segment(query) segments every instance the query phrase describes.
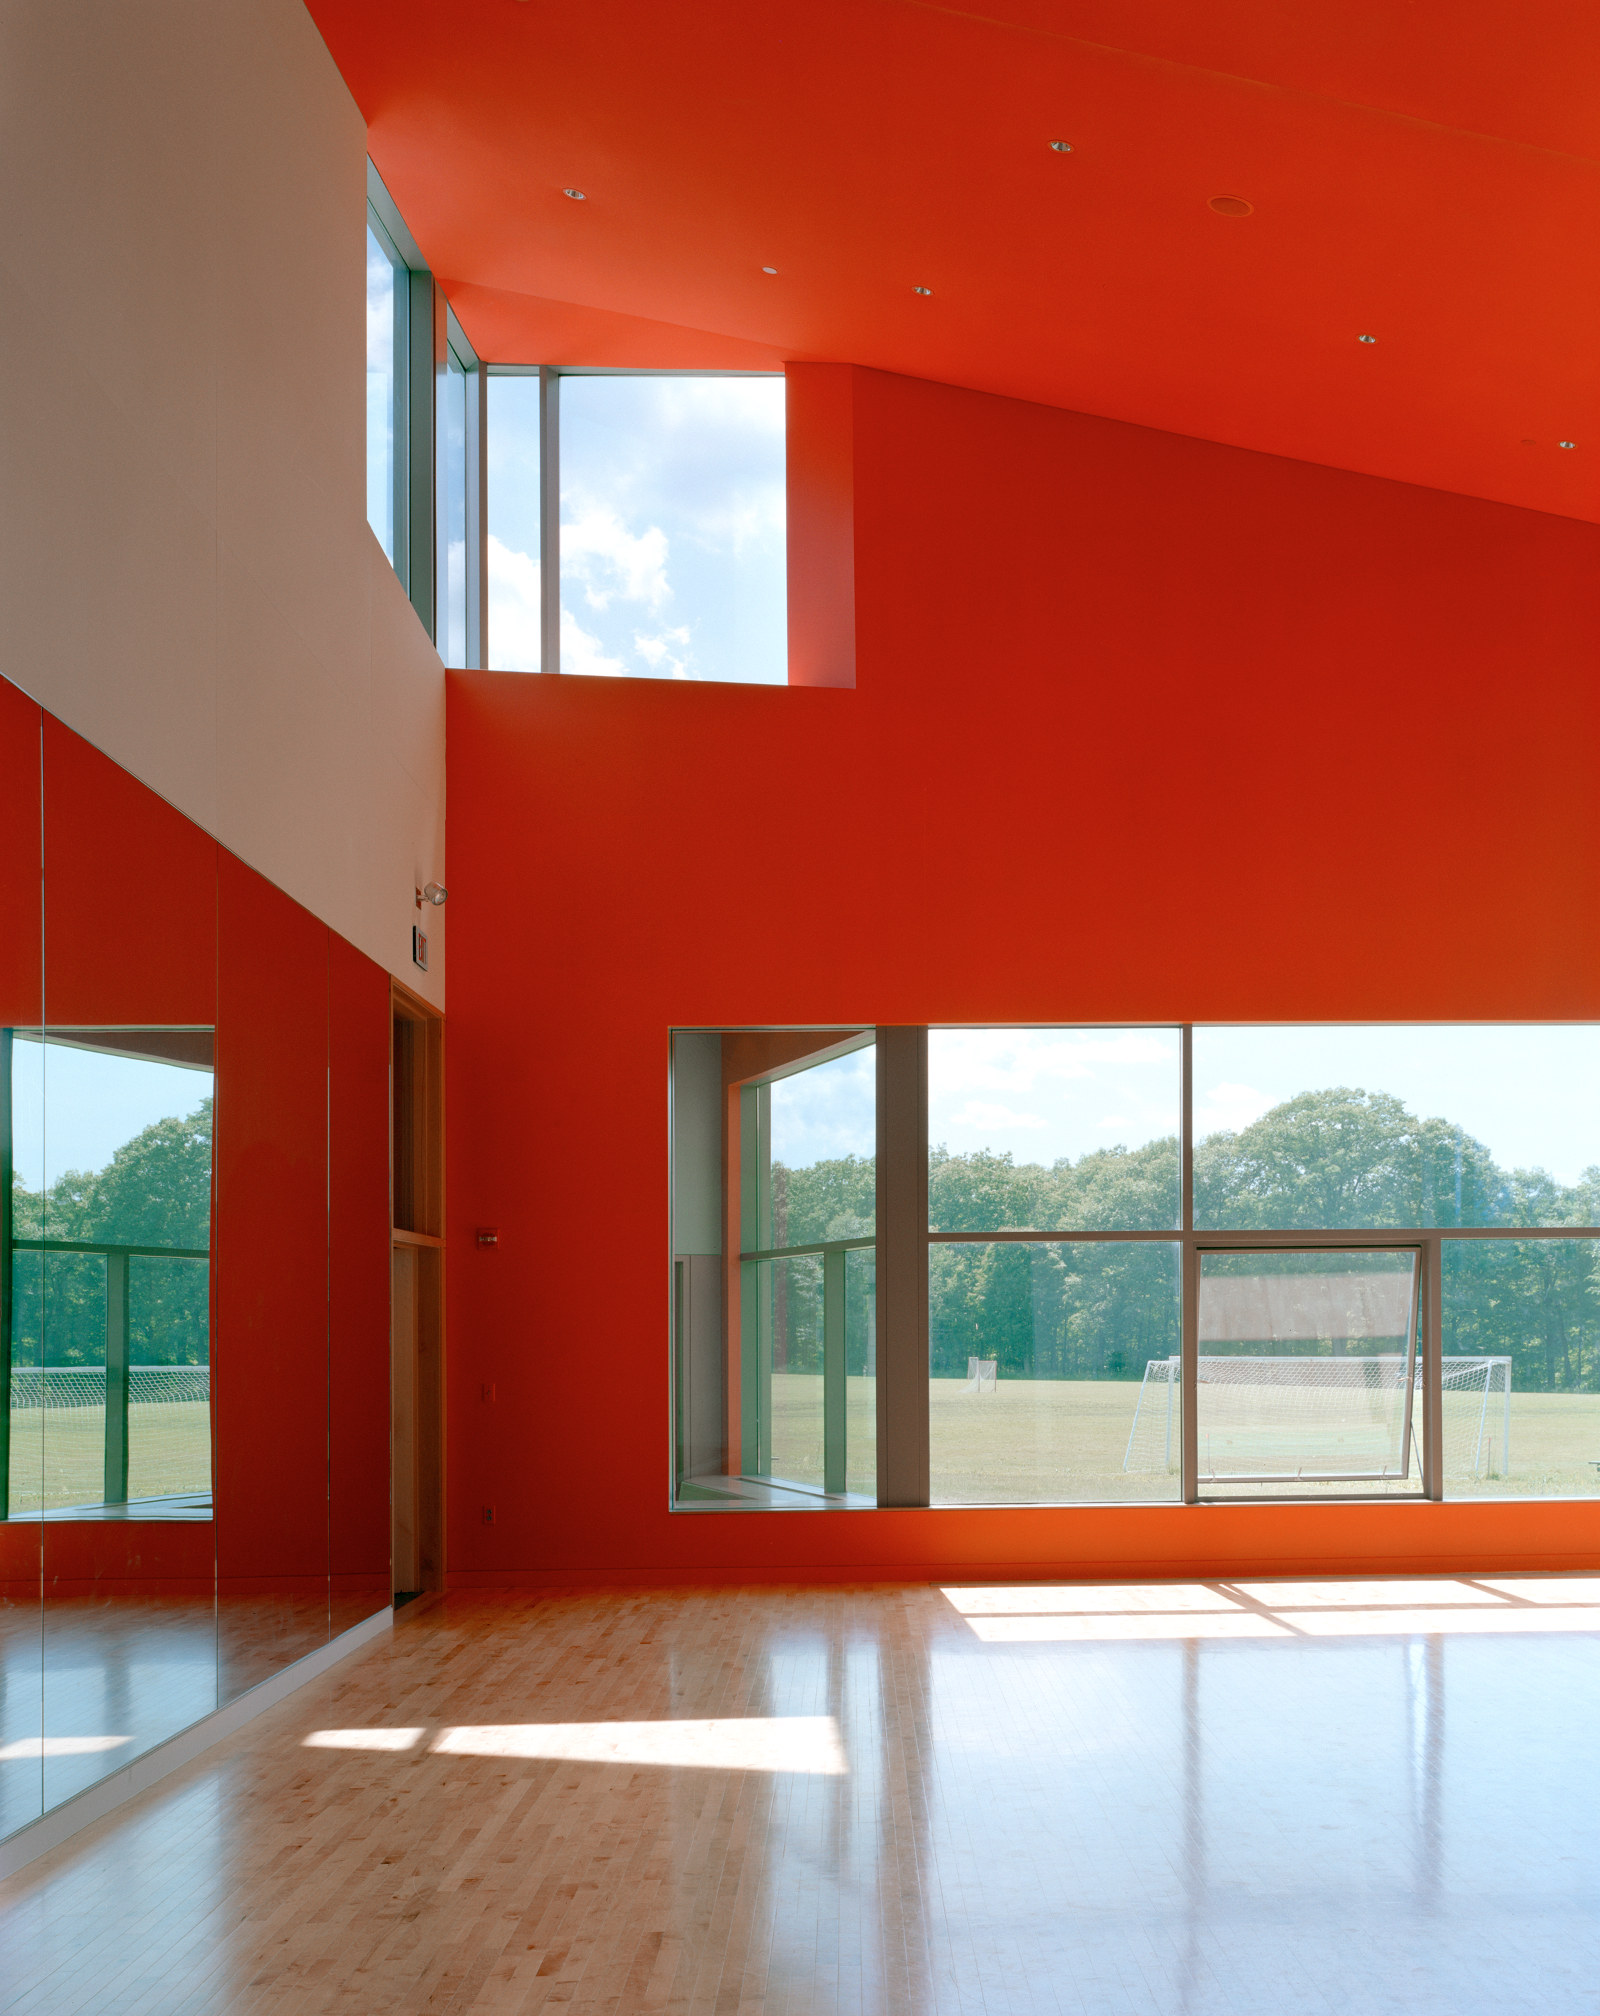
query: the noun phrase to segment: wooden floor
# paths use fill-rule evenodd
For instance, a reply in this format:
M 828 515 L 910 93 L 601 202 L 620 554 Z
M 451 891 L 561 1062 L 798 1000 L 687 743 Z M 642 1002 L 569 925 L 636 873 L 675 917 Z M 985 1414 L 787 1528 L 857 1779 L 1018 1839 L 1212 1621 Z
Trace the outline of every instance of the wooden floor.
M 7 2012 L 284 2012 L 684 2011 L 746 2016 L 921 2012 L 1418 2016 L 1600 2010 L 1600 1581 L 1531 1580 L 746 1591 L 447 1599 L 161 1786 L 0 1889 L 0 2008 Z

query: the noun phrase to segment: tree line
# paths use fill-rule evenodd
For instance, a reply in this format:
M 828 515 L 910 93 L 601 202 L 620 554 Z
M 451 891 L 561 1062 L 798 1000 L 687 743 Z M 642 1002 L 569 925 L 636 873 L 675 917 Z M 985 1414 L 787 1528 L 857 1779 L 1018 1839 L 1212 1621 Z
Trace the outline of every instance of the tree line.
M 1240 1130 L 1214 1133 L 1195 1146 L 1195 1222 L 1200 1228 L 1329 1231 L 1400 1227 L 1544 1227 L 1600 1224 L 1600 1167 L 1566 1186 L 1541 1169 L 1504 1170 L 1468 1131 L 1444 1120 L 1419 1118 L 1393 1095 L 1340 1086 L 1296 1096 Z M 1175 1246 L 1064 1241 L 1059 1244 L 935 1244 L 930 1250 L 930 1346 L 934 1376 L 965 1376 L 969 1357 L 996 1357 L 1003 1377 L 1138 1379 L 1149 1360 L 1179 1349 L 1179 1271 Z M 1446 1355 L 1510 1357 L 1518 1391 L 1600 1391 L 1600 1241 L 1446 1241 L 1443 1318 Z M 1179 1146 L 1172 1136 L 1134 1148 L 1113 1147 L 1045 1165 L 986 1150 L 957 1155 L 937 1146 L 929 1158 L 931 1230 L 1173 1230 L 1179 1218 Z M 876 1198 L 873 1158 L 849 1157 L 773 1172 L 773 1242 L 798 1244 L 871 1232 Z M 795 1369 L 821 1369 L 817 1326 L 798 1305 L 821 1292 L 819 1267 L 814 1287 L 796 1270 L 789 1292 Z M 851 1369 L 865 1364 L 866 1311 L 851 1309 Z

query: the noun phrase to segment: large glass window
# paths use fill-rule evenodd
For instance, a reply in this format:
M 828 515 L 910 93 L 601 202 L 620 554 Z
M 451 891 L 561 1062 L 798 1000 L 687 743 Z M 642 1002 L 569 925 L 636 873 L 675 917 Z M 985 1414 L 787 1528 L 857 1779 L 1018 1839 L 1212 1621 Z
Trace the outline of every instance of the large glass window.
M 538 373 L 490 371 L 487 382 L 487 487 L 488 662 L 493 669 L 528 672 L 541 671 L 542 600 L 541 549 L 541 381 Z
M 195 1028 L 11 1031 L 12 1199 L 10 1516 L 138 1504 L 144 1517 L 210 1513 L 209 1261 L 212 1152 L 212 1032 Z
M 784 382 L 780 376 L 564 375 L 560 382 L 560 570 L 561 668 L 564 672 L 773 683 L 787 681 Z
M 779 684 L 787 680 L 785 381 L 777 375 L 507 370 L 490 373 L 488 545 L 491 662 L 498 669 Z M 544 522 L 551 489 L 559 492 L 559 523 Z
M 860 1050 L 839 1035 L 745 1032 L 707 1040 L 704 1169 L 737 1171 L 740 1263 L 726 1351 L 741 1427 L 707 1443 L 727 1476 L 841 1503 L 870 1489 L 851 1452 L 872 1420 L 886 1505 L 1600 1495 L 1600 1031 L 1594 1025 L 1506 1027 L 907 1029 L 876 1032 L 885 1104 L 877 1165 Z M 827 1149 L 829 1118 L 851 1111 L 849 1150 Z

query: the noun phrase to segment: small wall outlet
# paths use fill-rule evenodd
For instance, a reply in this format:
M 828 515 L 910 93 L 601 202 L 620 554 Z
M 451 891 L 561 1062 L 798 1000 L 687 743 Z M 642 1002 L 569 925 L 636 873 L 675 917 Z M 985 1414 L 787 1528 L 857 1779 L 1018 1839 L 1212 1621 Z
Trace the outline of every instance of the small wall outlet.
M 478 1227 L 476 1235 L 477 1244 L 481 1247 L 488 1247 L 497 1246 L 499 1241 L 498 1227 Z
M 495 1521 L 495 1507 L 486 1505 L 482 1509 L 482 1521 L 487 1525 L 493 1525 Z

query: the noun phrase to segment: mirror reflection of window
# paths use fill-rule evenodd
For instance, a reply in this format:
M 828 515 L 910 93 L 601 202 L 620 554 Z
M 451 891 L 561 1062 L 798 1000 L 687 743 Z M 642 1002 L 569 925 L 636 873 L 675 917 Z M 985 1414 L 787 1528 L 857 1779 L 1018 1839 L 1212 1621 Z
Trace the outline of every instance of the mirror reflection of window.
M 102 1514 L 138 1505 L 141 1516 L 210 1516 L 209 1262 L 212 1172 L 213 1038 L 211 1029 L 108 1029 L 10 1031 L 8 1129 L 12 1179 L 9 1216 L 10 1514 Z

